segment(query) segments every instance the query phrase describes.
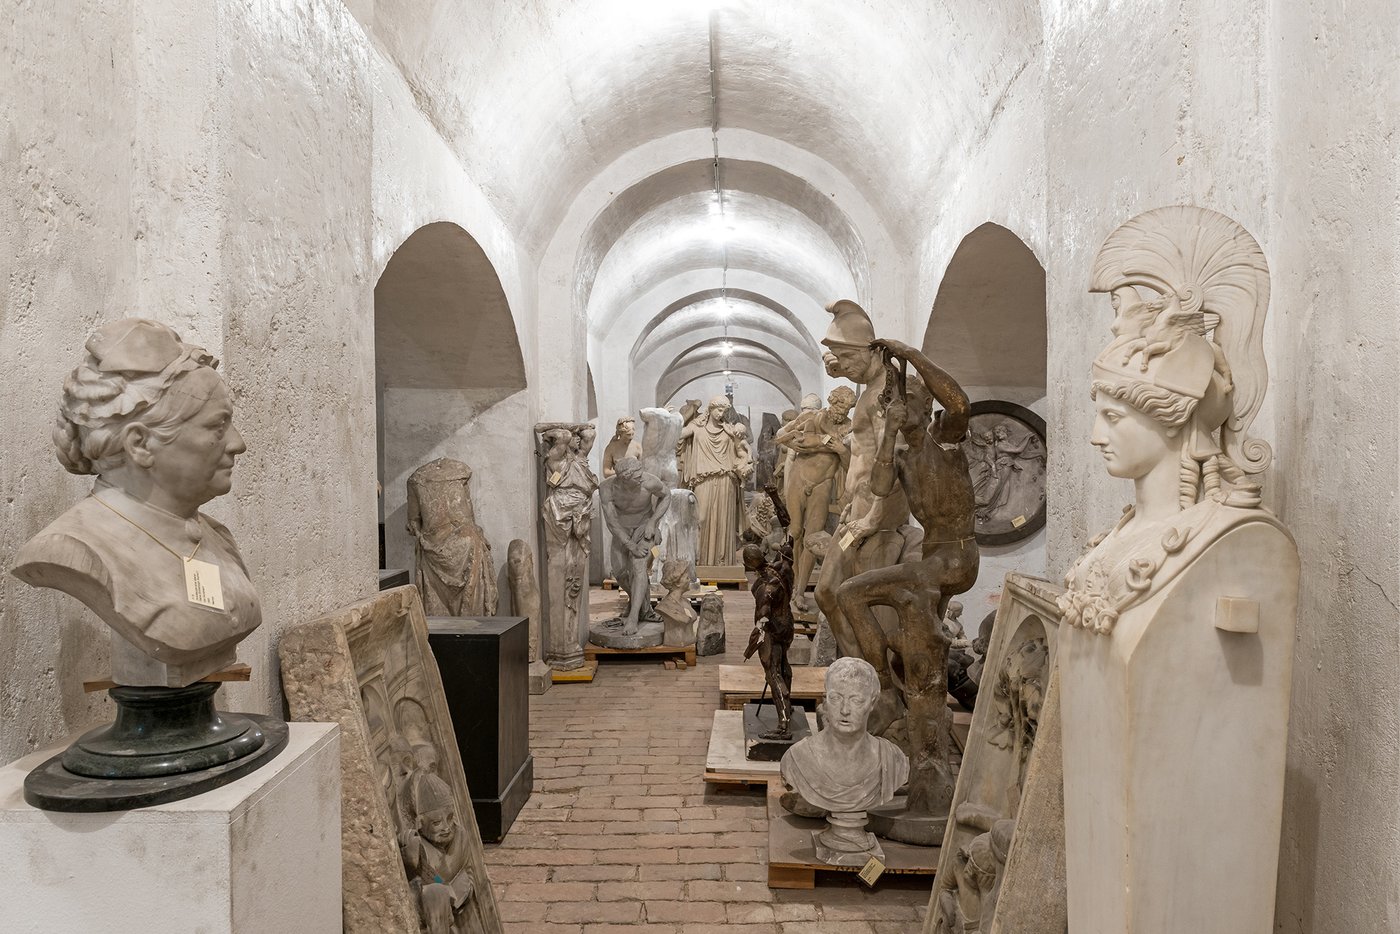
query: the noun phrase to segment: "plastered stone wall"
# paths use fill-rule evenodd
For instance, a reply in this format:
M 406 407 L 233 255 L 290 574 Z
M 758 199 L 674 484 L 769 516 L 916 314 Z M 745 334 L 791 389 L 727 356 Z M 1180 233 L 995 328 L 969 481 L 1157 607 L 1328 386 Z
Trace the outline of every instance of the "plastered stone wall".
M 1054 573 L 1061 573 L 1091 535 L 1111 523 L 1132 493 L 1125 483 L 1109 480 L 1090 446 L 1089 363 L 1108 332 L 1108 301 L 1083 292 L 1093 254 L 1113 227 L 1145 209 L 1172 203 L 1202 204 L 1236 218 L 1258 238 L 1271 265 L 1273 289 L 1266 343 L 1272 369 L 1270 395 L 1254 429 L 1276 448 L 1264 493 L 1298 539 L 1303 566 L 1276 929 L 1283 932 L 1384 931 L 1400 925 L 1396 776 L 1400 636 L 1397 625 L 1397 319 L 1392 303 L 1375 298 L 1397 288 L 1396 78 L 1390 42 L 1400 24 L 1400 12 L 1390 3 L 1327 3 L 1049 4 L 1046 9 L 1047 270 L 1050 323 L 1049 423 L 1060 443 L 1052 445 L 1048 555 Z
M 83 340 L 101 322 L 138 313 L 164 320 L 220 357 L 249 449 L 235 468 L 233 492 L 209 510 L 232 528 L 263 599 L 264 625 L 240 649 L 254 670 L 253 682 L 228 688 L 230 707 L 264 711 L 281 708 L 274 646 L 279 632 L 300 619 L 372 591 L 374 582 L 373 468 L 374 450 L 369 297 L 369 50 L 361 31 L 339 2 L 315 0 L 296 4 L 194 3 L 177 10 L 152 3 L 22 7 L 0 53 L 0 84 L 29 91 L 4 94 L 6 162 L 21 168 L 0 181 L 5 222 L 0 340 L 4 347 L 5 447 L 0 473 L 7 513 L 0 546 L 7 568 L 16 548 L 87 491 L 90 481 L 67 477 L 52 455 L 47 437 L 63 378 L 79 359 Z M 6 574 L 0 580 L 0 757 L 6 761 L 104 717 L 103 701 L 82 695 L 81 680 L 106 675 L 105 629 L 69 597 L 32 590 Z

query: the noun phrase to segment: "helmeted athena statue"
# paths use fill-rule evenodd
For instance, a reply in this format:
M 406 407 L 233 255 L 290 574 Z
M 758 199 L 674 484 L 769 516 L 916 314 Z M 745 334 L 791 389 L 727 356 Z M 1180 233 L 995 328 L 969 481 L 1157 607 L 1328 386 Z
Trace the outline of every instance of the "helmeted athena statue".
M 1299 564 L 1293 539 L 1262 501 L 1258 477 L 1271 461 L 1268 445 L 1247 435 L 1268 387 L 1262 333 L 1269 296 L 1268 268 L 1258 244 L 1240 225 L 1219 213 L 1195 207 L 1169 207 L 1142 213 L 1109 235 L 1094 264 L 1090 290 L 1112 296 L 1112 339 L 1093 363 L 1092 395 L 1097 414 L 1090 442 L 1101 452 L 1109 475 L 1134 481 L 1135 499 L 1114 527 L 1097 537 L 1066 578 L 1060 648 L 1065 776 L 1069 929 L 1079 934 L 1152 934 L 1187 931 L 1209 934 L 1263 934 L 1273 929 Z

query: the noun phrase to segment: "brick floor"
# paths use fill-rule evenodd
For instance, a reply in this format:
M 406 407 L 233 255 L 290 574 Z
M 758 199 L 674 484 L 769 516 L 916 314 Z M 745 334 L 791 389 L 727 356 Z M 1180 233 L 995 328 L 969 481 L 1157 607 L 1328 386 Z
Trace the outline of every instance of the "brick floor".
M 926 879 L 883 879 L 873 893 L 848 877 L 820 881 L 814 891 L 772 890 L 766 886 L 766 809 L 761 791 L 715 791 L 702 781 L 712 714 L 718 706 L 717 664 L 738 662 L 752 624 L 753 601 L 746 590 L 724 589 L 728 654 L 699 660 L 699 666 L 682 672 L 663 670 L 659 661 L 604 660 L 592 684 L 557 684 L 545 695 L 531 697 L 531 745 L 535 760 L 535 791 L 503 843 L 487 848 L 487 862 L 507 934 L 827 934 L 903 934 L 920 931 L 929 891 Z M 619 599 L 616 591 L 592 591 L 593 613 L 606 615 Z

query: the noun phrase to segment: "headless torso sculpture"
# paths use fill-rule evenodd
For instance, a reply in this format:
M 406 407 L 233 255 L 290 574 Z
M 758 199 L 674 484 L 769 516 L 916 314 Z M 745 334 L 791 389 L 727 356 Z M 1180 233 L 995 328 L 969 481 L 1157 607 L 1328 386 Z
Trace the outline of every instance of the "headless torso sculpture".
M 1298 578 L 1296 547 L 1280 522 L 1262 506 L 1255 476 L 1268 467 L 1270 448 L 1247 434 L 1268 384 L 1262 337 L 1269 292 L 1267 265 L 1256 241 L 1233 220 L 1199 207 L 1173 207 L 1150 211 L 1124 224 L 1107 239 L 1094 264 L 1090 290 L 1113 296 L 1113 339 L 1094 362 L 1092 392 L 1097 412 L 1091 442 L 1102 453 L 1109 475 L 1134 481 L 1135 502 L 1113 528 L 1097 538 L 1066 578 L 1060 648 L 1065 784 L 1069 928 L 1077 934 L 1263 934 L 1273 929 Z

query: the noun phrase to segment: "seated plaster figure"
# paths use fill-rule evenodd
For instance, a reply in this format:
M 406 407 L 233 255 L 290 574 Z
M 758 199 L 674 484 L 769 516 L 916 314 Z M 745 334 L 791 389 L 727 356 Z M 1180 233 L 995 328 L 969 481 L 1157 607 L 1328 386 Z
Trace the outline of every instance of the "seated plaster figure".
M 235 663 L 235 646 L 261 623 L 260 600 L 229 529 L 198 510 L 203 504 L 230 491 L 234 459 L 247 449 L 233 419 L 232 396 L 215 370 L 218 362 L 202 348 L 185 344 L 169 326 L 145 319 L 124 319 L 101 326 L 86 342 L 84 360 L 66 379 L 53 436 L 59 460 L 70 473 L 97 476 L 93 490 L 22 547 L 12 573 L 33 586 L 57 589 L 78 598 L 113 630 L 112 678 L 118 685 L 184 687 Z
M 793 745 L 780 762 L 782 780 L 808 807 L 828 812 L 828 826 L 812 835 L 817 858 L 832 865 L 863 865 L 870 856 L 882 856 L 883 850 L 875 836 L 866 830 L 866 811 L 892 800 L 909 775 L 909 759 L 893 742 L 869 734 L 865 724 L 880 694 L 880 682 L 872 666 L 858 657 L 843 657 L 828 668 L 823 709 L 824 730 Z

